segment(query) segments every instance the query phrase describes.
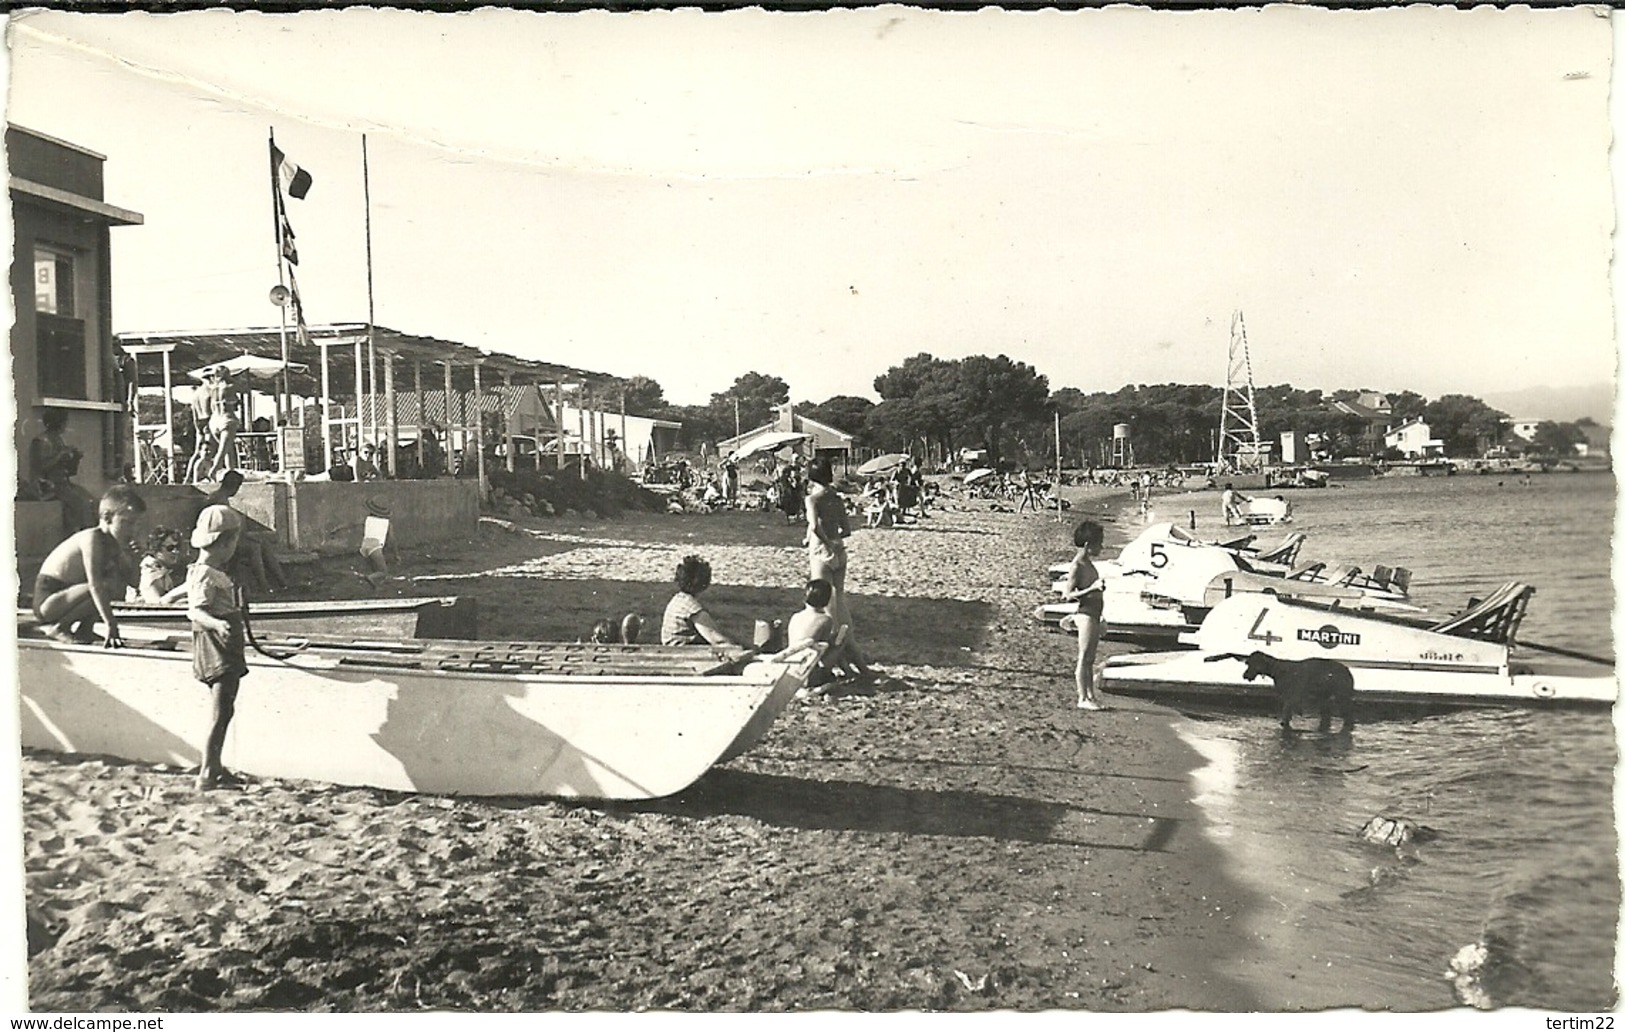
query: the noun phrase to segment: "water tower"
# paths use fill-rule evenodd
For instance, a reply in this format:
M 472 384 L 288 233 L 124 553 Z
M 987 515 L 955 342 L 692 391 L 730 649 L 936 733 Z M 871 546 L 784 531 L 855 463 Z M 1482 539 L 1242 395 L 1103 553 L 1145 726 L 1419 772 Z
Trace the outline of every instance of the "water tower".
M 1118 423 L 1113 426 L 1111 465 L 1115 468 L 1126 468 L 1133 465 L 1133 456 L 1129 423 Z

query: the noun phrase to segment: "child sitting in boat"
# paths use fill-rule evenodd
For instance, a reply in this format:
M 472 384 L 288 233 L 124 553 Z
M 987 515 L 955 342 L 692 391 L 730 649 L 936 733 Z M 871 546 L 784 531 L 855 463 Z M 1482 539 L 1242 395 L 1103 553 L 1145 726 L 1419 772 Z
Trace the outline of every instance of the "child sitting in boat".
M 662 645 L 688 645 L 709 644 L 732 648 L 740 647 L 723 632 L 696 597 L 711 584 L 711 569 L 708 563 L 695 554 L 683 557 L 676 570 L 675 579 L 678 590 L 666 607 L 661 630 Z
M 184 545 L 180 531 L 159 525 L 149 534 L 144 555 L 139 564 L 138 601 L 156 604 L 173 604 L 186 597 L 188 589 L 179 576 L 184 564 Z
M 196 783 L 201 790 L 223 784 L 240 784 L 240 779 L 225 769 L 220 755 L 233 713 L 240 680 L 248 671 L 245 658 L 245 629 L 243 615 L 237 600 L 237 588 L 228 571 L 242 531 L 242 519 L 231 507 L 216 504 L 206 507 L 199 515 L 190 543 L 199 550 L 198 561 L 189 567 L 186 582 L 189 618 L 193 629 L 192 653 L 194 677 L 211 689 L 212 718 Z
M 68 643 L 87 643 L 95 639 L 91 629 L 99 616 L 105 628 L 104 646 L 112 649 L 124 645 L 111 604 L 124 598 L 128 587 L 136 582 L 137 566 L 132 549 L 146 505 L 134 488 L 126 484 L 110 486 L 98 503 L 98 526 L 81 529 L 57 545 L 42 563 L 35 582 L 32 603 L 41 631 L 51 638 Z
M 806 644 L 823 643 L 828 647 L 807 681 L 808 689 L 822 689 L 838 678 L 850 678 L 858 675 L 859 671 L 833 616 L 827 611 L 834 591 L 831 582 L 820 578 L 807 581 L 804 595 L 805 607 L 791 617 L 787 627 L 788 646 L 793 649 Z

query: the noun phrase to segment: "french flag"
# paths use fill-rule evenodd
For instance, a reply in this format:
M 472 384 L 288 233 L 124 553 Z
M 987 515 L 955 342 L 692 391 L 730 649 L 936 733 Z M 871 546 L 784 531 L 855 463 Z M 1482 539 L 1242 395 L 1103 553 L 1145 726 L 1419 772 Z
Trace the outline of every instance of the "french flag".
M 296 199 L 305 198 L 312 184 L 311 174 L 293 162 L 272 142 L 270 146 L 272 166 L 288 195 Z

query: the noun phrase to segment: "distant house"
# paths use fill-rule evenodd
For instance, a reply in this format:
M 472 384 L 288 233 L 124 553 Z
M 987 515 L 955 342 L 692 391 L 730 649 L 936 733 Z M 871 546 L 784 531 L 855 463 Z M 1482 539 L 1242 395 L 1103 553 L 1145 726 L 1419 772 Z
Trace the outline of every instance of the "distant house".
M 1522 440 L 1532 442 L 1542 419 L 1515 419 L 1510 422 L 1511 433 Z
M 1585 440 L 1576 446 L 1576 453 L 1581 456 L 1605 456 L 1611 454 L 1611 442 L 1612 428 L 1605 426 L 1582 424 L 1578 427 L 1585 436 Z
M 1383 440 L 1385 450 L 1390 449 L 1396 450 L 1407 458 L 1421 458 L 1442 457 L 1444 448 L 1444 441 L 1432 438 L 1430 427 L 1421 419 L 1411 419 L 1385 432 Z
M 822 455 L 845 464 L 850 464 L 854 435 L 794 412 L 792 404 L 787 403 L 777 407 L 773 420 L 738 435 L 717 442 L 717 454 L 724 456 L 747 447 L 754 441 L 766 434 L 776 432 L 796 432 L 809 434 L 811 439 L 798 450 L 804 455 Z
M 1362 392 L 1354 401 L 1335 401 L 1330 404 L 1331 411 L 1358 417 L 1364 425 L 1359 443 L 1359 450 L 1367 454 L 1376 454 L 1383 450 L 1385 437 L 1395 419 L 1389 399 L 1383 394 L 1376 392 Z

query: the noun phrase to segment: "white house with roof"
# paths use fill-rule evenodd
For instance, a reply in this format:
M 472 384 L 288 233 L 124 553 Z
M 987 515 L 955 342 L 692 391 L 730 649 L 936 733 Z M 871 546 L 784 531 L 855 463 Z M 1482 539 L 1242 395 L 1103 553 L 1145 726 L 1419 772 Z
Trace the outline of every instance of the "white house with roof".
M 773 420 L 735 436 L 717 442 L 717 455 L 724 456 L 748 447 L 755 440 L 769 433 L 780 432 L 796 432 L 809 434 L 810 438 L 798 451 L 804 455 L 826 455 L 845 464 L 850 464 L 854 435 L 795 412 L 791 402 L 777 407 Z
M 1419 458 L 1438 457 L 1443 455 L 1444 441 L 1432 437 L 1430 428 L 1424 420 L 1416 418 L 1404 422 L 1389 429 L 1384 435 L 1384 448 L 1396 450 L 1408 458 Z
M 1539 425 L 1544 420 L 1525 418 L 1511 420 L 1510 425 L 1511 432 L 1521 440 L 1533 442 Z

